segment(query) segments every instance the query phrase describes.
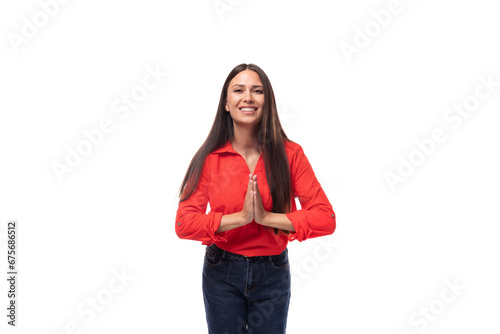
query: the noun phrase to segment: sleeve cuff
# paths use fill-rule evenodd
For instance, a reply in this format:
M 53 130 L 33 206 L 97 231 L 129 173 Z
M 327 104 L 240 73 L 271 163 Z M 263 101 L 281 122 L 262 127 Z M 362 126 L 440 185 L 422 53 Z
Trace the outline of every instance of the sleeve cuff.
M 215 233 L 219 227 L 223 214 L 222 212 L 212 212 L 212 211 L 208 213 L 209 219 L 207 229 L 209 236 L 210 240 L 205 240 L 207 241 L 202 242 L 202 245 L 210 245 L 216 241 L 227 242 L 227 239 Z
M 302 209 L 290 213 L 286 213 L 287 218 L 291 221 L 293 226 L 294 226 L 295 232 L 291 232 L 289 236 L 289 241 L 297 240 L 300 242 L 307 239 L 306 231 L 310 229 L 307 228 L 307 220 L 305 215 Z

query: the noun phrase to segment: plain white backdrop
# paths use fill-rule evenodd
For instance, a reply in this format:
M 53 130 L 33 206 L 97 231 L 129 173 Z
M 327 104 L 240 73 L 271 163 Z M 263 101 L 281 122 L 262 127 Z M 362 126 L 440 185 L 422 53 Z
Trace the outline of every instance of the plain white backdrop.
M 7 280 L 0 283 L 1 333 L 207 333 L 200 280 L 205 247 L 200 242 L 179 239 L 174 230 L 179 188 L 191 159 L 211 129 L 224 80 L 234 65 L 254 62 L 268 74 L 274 89 L 285 134 L 302 146 L 337 215 L 337 229 L 332 236 L 288 244 L 294 282 L 286 333 L 398 334 L 435 333 L 491 333 L 499 331 L 500 296 L 498 258 L 500 163 L 499 154 L 500 56 L 498 12 L 489 0 L 450 1 L 409 0 L 347 1 L 268 1 L 258 0 L 130 1 L 24 0 L 0 4 L 0 18 L 2 34 L 0 72 L 0 240 L 2 277 L 6 276 L 6 221 L 18 219 L 18 328 L 7 326 Z M 69 167 L 66 158 L 77 148 L 86 154 Z M 441 142 L 430 144 L 434 130 L 441 129 Z M 66 165 L 68 170 L 58 175 L 53 167 Z M 385 176 L 398 176 L 392 189 Z M 95 144 L 89 144 L 85 133 L 94 133 Z M 95 129 L 107 130 L 100 139 Z M 427 143 L 421 150 L 415 141 Z

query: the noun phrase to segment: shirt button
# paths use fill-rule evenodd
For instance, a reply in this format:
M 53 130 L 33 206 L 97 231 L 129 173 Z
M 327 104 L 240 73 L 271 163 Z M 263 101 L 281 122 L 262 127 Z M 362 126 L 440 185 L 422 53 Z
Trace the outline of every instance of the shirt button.
M 333 213 L 332 216 L 333 217 L 335 217 Z
M 180 226 L 180 222 L 177 222 L 177 225 Z

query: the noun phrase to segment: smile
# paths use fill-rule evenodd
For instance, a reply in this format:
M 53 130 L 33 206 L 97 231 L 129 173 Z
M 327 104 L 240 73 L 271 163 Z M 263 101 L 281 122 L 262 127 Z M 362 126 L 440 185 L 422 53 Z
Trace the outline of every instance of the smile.
M 242 113 L 246 114 L 250 114 L 254 113 L 257 109 L 258 108 L 240 108 L 240 111 L 242 111 Z

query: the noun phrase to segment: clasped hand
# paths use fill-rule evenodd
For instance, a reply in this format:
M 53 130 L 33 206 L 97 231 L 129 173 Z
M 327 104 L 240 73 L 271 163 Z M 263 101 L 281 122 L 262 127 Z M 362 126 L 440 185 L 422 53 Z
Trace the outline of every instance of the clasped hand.
M 241 212 L 244 220 L 245 224 L 249 223 L 253 220 L 259 224 L 264 225 L 265 219 L 268 213 L 265 209 L 263 205 L 262 200 L 258 186 L 257 179 L 256 175 L 249 174 L 249 180 L 243 208 Z

